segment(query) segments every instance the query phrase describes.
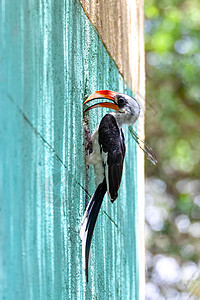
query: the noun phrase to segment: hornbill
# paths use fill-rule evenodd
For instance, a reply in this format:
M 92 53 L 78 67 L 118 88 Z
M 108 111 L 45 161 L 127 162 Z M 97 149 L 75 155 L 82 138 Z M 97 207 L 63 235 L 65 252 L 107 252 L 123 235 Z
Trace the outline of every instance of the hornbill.
M 89 261 L 90 247 L 93 233 L 98 214 L 106 191 L 112 204 L 116 199 L 118 195 L 118 190 L 121 182 L 124 158 L 126 149 L 124 141 L 124 137 L 122 129 L 122 126 L 126 124 L 129 125 L 133 124 L 138 119 L 140 112 L 140 107 L 136 99 L 124 94 L 115 92 L 108 90 L 103 90 L 101 91 L 97 91 L 90 95 L 83 104 L 84 105 L 89 102 L 96 99 L 108 99 L 113 102 L 104 102 L 95 104 L 87 108 L 85 112 L 97 107 L 107 107 L 116 111 L 109 113 L 104 116 L 99 124 L 96 128 L 91 138 L 92 144 L 92 151 L 87 158 L 87 163 L 95 165 L 94 166 L 96 189 L 87 206 L 81 223 L 80 234 L 82 242 L 82 251 L 83 265 L 86 275 L 86 280 L 88 283 L 88 273 Z

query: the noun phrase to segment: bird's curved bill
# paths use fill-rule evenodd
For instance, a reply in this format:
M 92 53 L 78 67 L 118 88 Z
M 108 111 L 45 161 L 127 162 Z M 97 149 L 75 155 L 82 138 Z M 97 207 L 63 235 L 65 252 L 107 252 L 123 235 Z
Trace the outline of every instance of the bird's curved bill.
M 115 102 L 115 97 L 117 94 L 116 92 L 108 90 L 99 90 L 101 91 L 97 91 L 92 94 L 84 101 L 83 105 L 84 105 L 89 102 L 93 100 L 100 99 L 106 99 L 110 100 L 115 103 L 105 102 L 103 102 L 95 104 L 89 107 L 85 110 L 83 111 L 85 112 L 89 111 L 91 109 L 98 107 L 104 107 L 119 111 L 119 108 Z

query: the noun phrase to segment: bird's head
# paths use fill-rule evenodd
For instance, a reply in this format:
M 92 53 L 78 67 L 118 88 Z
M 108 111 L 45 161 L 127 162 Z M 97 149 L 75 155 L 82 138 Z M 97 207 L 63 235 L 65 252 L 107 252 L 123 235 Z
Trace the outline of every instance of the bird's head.
M 87 98 L 83 104 L 84 105 L 89 102 L 93 100 L 100 99 L 107 99 L 113 101 L 111 102 L 103 102 L 95 104 L 89 107 L 85 110 L 85 112 L 97 107 L 106 107 L 112 109 L 116 111 L 116 113 L 121 114 L 121 113 L 126 114 L 123 116 L 125 119 L 125 115 L 128 117 L 126 118 L 131 120 L 127 123 L 134 123 L 137 119 L 139 116 L 140 112 L 140 108 L 139 104 L 136 99 L 132 97 L 125 94 L 119 93 L 113 91 L 107 90 L 100 90 L 102 91 L 97 91 L 92 94 Z

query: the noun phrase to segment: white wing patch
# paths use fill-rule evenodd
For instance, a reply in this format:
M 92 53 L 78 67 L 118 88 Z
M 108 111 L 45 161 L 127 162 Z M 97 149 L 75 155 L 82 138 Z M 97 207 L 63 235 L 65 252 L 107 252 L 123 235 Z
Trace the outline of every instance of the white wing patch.
M 100 147 L 98 139 L 99 138 L 98 129 L 99 126 L 97 126 L 92 136 L 93 152 L 86 158 L 87 164 L 93 164 L 94 168 L 94 172 L 96 176 L 95 179 L 96 188 L 103 180 L 104 178 L 104 168 L 102 162 L 102 156 L 100 151 Z
M 102 161 L 104 166 L 104 170 L 106 179 L 107 188 L 107 192 L 109 196 L 109 199 L 112 200 L 109 190 L 109 184 L 108 169 L 108 153 L 105 153 L 102 149 Z
M 88 223 L 89 207 L 91 211 L 91 202 L 93 201 L 93 197 L 92 197 L 86 208 L 85 212 L 82 219 L 80 226 L 80 237 L 82 241 L 82 259 L 83 263 L 84 271 L 86 270 L 86 244 L 88 232 L 88 228 L 87 230 L 86 227 Z M 89 256 L 89 262 L 90 260 L 90 254 Z M 89 263 L 88 264 L 89 266 Z

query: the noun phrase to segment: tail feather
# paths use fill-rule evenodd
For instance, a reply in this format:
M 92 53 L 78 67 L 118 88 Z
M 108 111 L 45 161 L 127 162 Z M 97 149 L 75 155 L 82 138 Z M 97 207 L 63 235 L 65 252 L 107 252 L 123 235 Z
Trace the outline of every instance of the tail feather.
M 82 241 L 82 254 L 83 264 L 86 274 L 86 280 L 88 283 L 88 273 L 89 261 L 90 247 L 94 229 L 95 225 L 101 205 L 105 194 L 107 189 L 106 184 L 106 179 L 104 179 L 102 183 L 98 186 L 89 203 L 85 211 L 81 224 L 80 232 L 80 236 Z

